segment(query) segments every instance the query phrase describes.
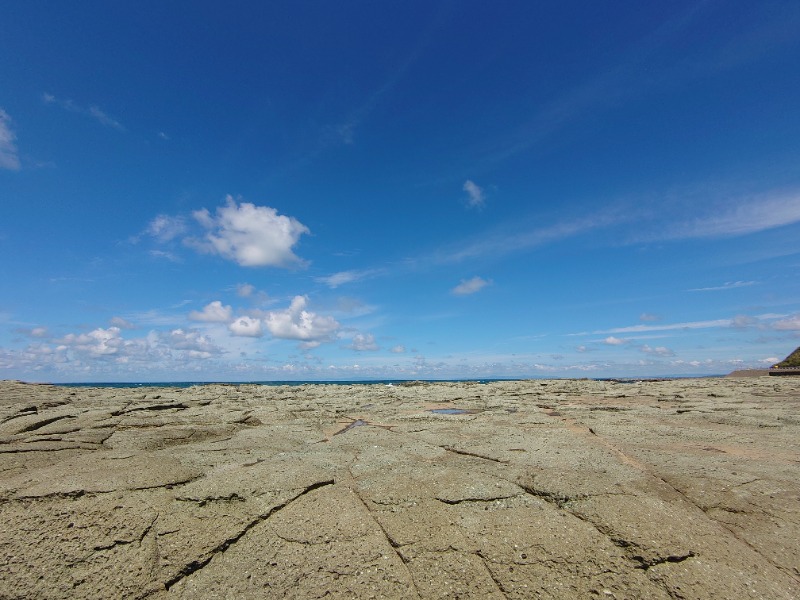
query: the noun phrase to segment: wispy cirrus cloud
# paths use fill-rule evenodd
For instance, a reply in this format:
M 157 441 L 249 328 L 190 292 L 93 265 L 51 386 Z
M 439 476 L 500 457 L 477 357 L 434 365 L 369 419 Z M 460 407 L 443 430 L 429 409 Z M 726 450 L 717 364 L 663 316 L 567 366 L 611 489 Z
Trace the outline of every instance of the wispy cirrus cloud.
M 384 269 L 376 269 L 353 270 L 341 271 L 328 276 L 314 278 L 316 282 L 327 284 L 332 290 L 340 286 L 377 276 L 386 273 Z
M 731 318 L 663 324 L 643 324 L 569 334 L 570 336 L 589 335 L 624 334 L 648 332 L 670 331 L 733 327 L 738 328 L 748 327 L 754 325 L 771 323 L 777 319 L 788 317 L 784 314 L 769 313 L 751 317 L 745 315 L 741 315 Z
M 0 107 L 0 169 L 15 170 L 19 170 L 21 165 L 16 144 L 16 136 L 11 127 L 11 117 Z
M 511 232 L 506 229 L 499 229 L 455 247 L 437 252 L 432 258 L 433 262 L 441 264 L 453 263 L 474 258 L 497 258 L 510 254 L 527 251 L 534 248 L 621 223 L 630 219 L 632 215 L 626 215 L 614 209 L 610 209 L 578 219 L 558 222 L 544 227 L 536 227 L 520 232 Z
M 800 222 L 800 190 L 772 192 L 740 199 L 728 205 L 715 208 L 713 213 L 703 217 L 678 222 L 671 228 L 666 229 L 662 239 L 716 238 L 731 237 L 755 233 Z
M 718 286 L 714 286 L 699 288 L 695 288 L 687 290 L 688 291 L 696 292 L 709 291 L 720 291 L 739 288 L 744 287 L 748 287 L 756 284 L 758 282 L 752 281 L 737 281 L 733 282 L 727 282 L 722 285 Z
M 70 99 L 60 99 L 49 93 L 43 93 L 42 98 L 45 104 L 57 105 L 67 111 L 91 117 L 103 125 L 117 130 L 125 133 L 126 129 L 122 124 L 95 105 L 91 105 L 87 107 L 81 106 Z

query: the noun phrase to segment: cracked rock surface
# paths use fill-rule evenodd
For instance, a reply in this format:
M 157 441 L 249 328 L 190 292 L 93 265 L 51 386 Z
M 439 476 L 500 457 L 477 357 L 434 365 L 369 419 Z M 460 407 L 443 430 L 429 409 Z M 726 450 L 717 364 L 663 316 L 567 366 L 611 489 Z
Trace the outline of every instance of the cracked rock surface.
M 788 599 L 800 597 L 800 378 L 755 377 L 661 381 L 546 381 L 274 386 L 214 384 L 187 388 L 74 388 L 0 381 L 0 598 L 309 598 Z

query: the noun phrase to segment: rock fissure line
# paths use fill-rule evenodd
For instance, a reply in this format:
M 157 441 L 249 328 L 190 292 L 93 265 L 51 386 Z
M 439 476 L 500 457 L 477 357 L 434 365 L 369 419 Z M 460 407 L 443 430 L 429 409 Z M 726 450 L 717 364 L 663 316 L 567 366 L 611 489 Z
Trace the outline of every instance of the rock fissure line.
M 38 414 L 38 409 L 36 406 L 32 406 L 21 409 L 16 413 L 3 419 L 0 423 L 1 424 L 5 423 L 17 418 L 25 416 L 29 416 L 34 414 Z
M 476 497 L 474 498 L 450 499 L 435 497 L 436 500 L 448 505 L 456 505 L 464 503 L 489 503 L 516 497 L 519 495 L 508 495 L 506 496 L 500 496 L 488 498 L 480 498 Z
M 182 580 L 194 573 L 202 569 L 212 561 L 214 557 L 225 552 L 236 543 L 254 527 L 263 522 L 301 497 L 317 489 L 334 484 L 334 480 L 330 479 L 313 483 L 306 487 L 289 499 L 282 503 L 272 508 L 265 513 L 258 516 L 247 524 L 240 532 L 233 536 L 226 539 L 211 550 L 209 555 L 202 559 L 193 561 L 184 566 L 178 573 L 164 584 L 165 589 L 168 590 Z
M 490 578 L 494 584 L 496 588 L 504 597 L 508 599 L 509 595 L 505 588 L 500 580 L 498 580 L 489 565 L 489 561 L 484 556 L 480 550 L 479 550 L 473 554 L 478 557 L 482 562 Z
M 51 417 L 40 420 L 30 424 L 17 431 L 16 434 L 28 433 L 34 431 L 52 423 L 65 419 L 73 419 L 77 417 L 74 415 L 60 415 L 62 416 Z
M 468 451 L 458 449 L 451 446 L 442 445 L 438 447 L 444 450 L 455 454 L 472 457 L 503 464 L 509 464 L 510 461 L 499 459 L 492 457 Z
M 736 531 L 724 522 L 713 517 L 704 507 L 693 501 L 689 495 L 653 471 L 646 465 L 626 454 L 615 445 L 603 436 L 596 434 L 587 434 L 583 431 L 588 427 L 569 418 L 561 418 L 571 431 L 588 439 L 596 440 L 619 457 L 622 462 L 636 468 L 646 475 L 668 487 L 681 497 L 690 505 L 698 509 L 710 520 L 729 533 L 738 541 L 746 546 L 777 569 L 793 578 L 796 582 L 800 583 L 800 577 L 776 563 L 768 556 L 764 554 L 746 540 L 738 535 Z M 578 514 L 572 513 L 580 518 Z
M 413 574 L 409 566 L 409 562 L 399 550 L 401 546 L 389 533 L 377 519 L 373 516 L 373 512 L 367 503 L 357 490 L 356 485 L 357 480 L 348 466 L 348 471 L 352 479 L 353 485 L 350 486 L 350 490 L 363 506 L 372 520 L 384 536 L 392 550 L 399 559 L 405 569 L 410 582 L 413 589 L 418 598 L 423 598 L 416 585 Z

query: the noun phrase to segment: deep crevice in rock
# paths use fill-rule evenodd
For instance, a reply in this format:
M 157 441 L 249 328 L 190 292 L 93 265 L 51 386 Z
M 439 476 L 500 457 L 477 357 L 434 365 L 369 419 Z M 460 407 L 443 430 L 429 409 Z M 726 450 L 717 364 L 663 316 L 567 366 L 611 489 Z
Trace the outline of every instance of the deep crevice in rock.
M 260 515 L 251 521 L 240 531 L 235 535 L 226 539 L 221 543 L 211 550 L 208 556 L 202 559 L 193 561 L 186 565 L 173 577 L 164 584 L 166 591 L 182 580 L 205 567 L 212 561 L 214 557 L 225 552 L 236 543 L 253 528 L 269 518 L 276 513 L 285 508 L 301 497 L 319 488 L 334 484 L 334 479 L 316 482 L 304 488 L 298 493 L 286 501 L 272 508 L 266 513 Z

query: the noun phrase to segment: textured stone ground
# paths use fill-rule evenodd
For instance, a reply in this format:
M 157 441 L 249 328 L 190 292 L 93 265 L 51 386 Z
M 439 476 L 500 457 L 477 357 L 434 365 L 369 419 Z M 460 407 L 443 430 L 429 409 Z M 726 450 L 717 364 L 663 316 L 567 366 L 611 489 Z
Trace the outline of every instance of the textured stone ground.
M 523 382 L 284 387 L 211 385 L 187 389 L 143 388 L 123 390 L 0 383 L 0 598 L 599 598 L 747 598 L 800 598 L 800 379 L 757 377 L 656 382 L 530 381 Z M 462 409 L 461 414 L 433 413 L 430 409 Z

